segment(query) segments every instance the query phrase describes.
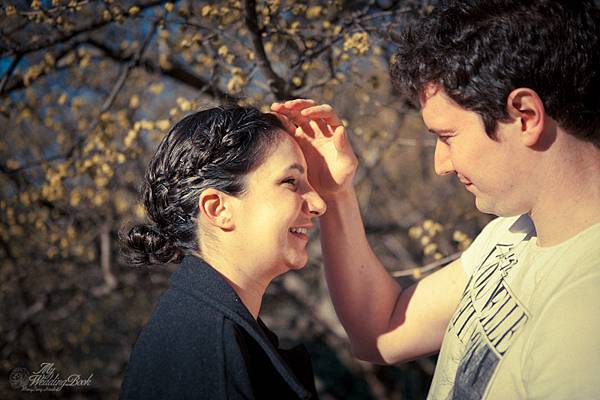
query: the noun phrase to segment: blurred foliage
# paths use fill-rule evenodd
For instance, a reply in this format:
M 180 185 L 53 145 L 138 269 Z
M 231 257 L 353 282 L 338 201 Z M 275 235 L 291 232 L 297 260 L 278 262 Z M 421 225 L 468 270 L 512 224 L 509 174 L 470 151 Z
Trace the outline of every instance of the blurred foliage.
M 349 127 L 350 136 L 361 163 L 356 182 L 370 242 L 386 266 L 408 285 L 441 265 L 433 263 L 462 250 L 488 219 L 475 211 L 472 199 L 453 179 L 432 177 L 433 140 L 426 132 L 416 111 L 394 93 L 388 78 L 389 61 L 394 51 L 394 33 L 408 20 L 432 10 L 431 2 L 414 0 L 347 0 L 298 2 L 282 0 L 156 1 L 35 0 L 4 2 L 0 11 L 0 114 L 2 139 L 0 143 L 0 302 L 2 309 L 0 320 L 0 398 L 30 398 L 6 385 L 11 369 L 23 366 L 34 372 L 42 362 L 52 362 L 63 377 L 73 373 L 94 375 L 91 387 L 29 395 L 33 397 L 115 398 L 132 346 L 175 267 L 134 270 L 120 261 L 116 235 L 126 226 L 145 219 L 137 198 L 146 163 L 169 126 L 187 113 L 222 103 L 251 104 L 266 110 L 272 101 L 306 97 L 334 105 Z M 435 359 L 425 359 L 395 367 L 383 367 L 357 361 L 350 355 L 346 337 L 333 312 L 321 270 L 319 242 L 313 237 L 310 244 L 310 264 L 302 271 L 283 275 L 270 286 L 262 312 L 266 321 L 286 343 L 306 342 L 313 355 L 318 387 L 323 399 L 390 399 L 423 398 L 428 390 Z

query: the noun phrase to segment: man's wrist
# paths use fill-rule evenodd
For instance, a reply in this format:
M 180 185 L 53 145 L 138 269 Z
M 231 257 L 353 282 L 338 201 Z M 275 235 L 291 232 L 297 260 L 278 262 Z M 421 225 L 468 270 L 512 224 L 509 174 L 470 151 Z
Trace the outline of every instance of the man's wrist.
M 349 186 L 336 191 L 320 195 L 326 203 L 328 207 L 335 207 L 340 204 L 344 203 L 356 196 L 354 188 L 351 184 Z

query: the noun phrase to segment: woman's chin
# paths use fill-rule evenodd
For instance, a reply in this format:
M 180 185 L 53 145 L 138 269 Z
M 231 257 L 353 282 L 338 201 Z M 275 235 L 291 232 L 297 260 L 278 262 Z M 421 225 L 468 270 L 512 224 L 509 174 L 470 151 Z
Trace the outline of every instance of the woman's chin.
M 299 270 L 305 267 L 308 261 L 308 257 L 305 253 L 305 255 L 296 259 L 292 260 L 288 260 L 287 265 L 288 269 L 291 270 Z

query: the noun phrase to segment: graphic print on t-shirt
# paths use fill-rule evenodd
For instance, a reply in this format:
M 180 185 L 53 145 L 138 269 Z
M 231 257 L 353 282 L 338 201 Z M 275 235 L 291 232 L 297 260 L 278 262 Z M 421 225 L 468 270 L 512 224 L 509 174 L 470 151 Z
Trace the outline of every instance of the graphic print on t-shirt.
M 449 398 L 458 399 L 481 399 L 499 363 L 515 338 L 518 331 L 524 327 L 529 317 L 528 313 L 513 296 L 505 278 L 516 263 L 515 245 L 498 244 L 485 259 L 481 266 L 475 270 L 466 288 L 457 310 L 450 323 L 449 329 L 454 331 L 459 340 L 465 345 L 465 351 L 460 361 L 456 375 L 453 392 Z

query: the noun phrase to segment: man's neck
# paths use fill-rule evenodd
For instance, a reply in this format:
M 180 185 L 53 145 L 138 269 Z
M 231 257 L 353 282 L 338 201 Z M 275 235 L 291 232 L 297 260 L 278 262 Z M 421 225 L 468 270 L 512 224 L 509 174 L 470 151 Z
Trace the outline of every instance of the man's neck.
M 565 136 L 561 146 L 553 157 L 551 167 L 546 169 L 540 182 L 539 196 L 530 214 L 536 228 L 539 246 L 547 247 L 557 245 L 574 236 L 591 226 L 600 222 L 600 150 L 592 144 L 581 141 L 570 136 Z

